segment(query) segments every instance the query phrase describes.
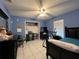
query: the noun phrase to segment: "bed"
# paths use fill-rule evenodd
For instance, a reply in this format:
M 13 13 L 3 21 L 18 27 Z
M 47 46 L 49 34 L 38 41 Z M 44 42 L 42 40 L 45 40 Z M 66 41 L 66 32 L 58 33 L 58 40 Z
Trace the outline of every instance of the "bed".
M 66 38 L 58 40 L 53 39 L 49 39 L 47 42 L 47 53 L 46 54 L 48 59 L 48 56 L 51 56 L 52 59 L 79 59 L 79 40 L 77 40 L 70 38 Z

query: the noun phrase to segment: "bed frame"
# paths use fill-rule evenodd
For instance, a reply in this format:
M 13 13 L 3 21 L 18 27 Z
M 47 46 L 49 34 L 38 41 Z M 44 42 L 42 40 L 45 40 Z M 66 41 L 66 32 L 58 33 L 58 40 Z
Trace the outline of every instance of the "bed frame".
M 68 37 L 72 38 L 79 39 L 79 27 L 65 27 L 65 36 Z
M 54 44 L 50 42 L 46 41 L 47 48 L 47 52 L 46 53 L 47 59 L 49 59 L 48 56 L 52 57 L 50 58 L 53 59 L 79 59 L 79 54 L 77 53 L 76 53 L 69 51 L 57 46 Z

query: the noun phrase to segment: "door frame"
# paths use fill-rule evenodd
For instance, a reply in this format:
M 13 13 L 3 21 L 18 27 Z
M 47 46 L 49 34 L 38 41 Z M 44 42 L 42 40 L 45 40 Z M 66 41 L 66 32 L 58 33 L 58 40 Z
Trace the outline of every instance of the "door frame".
M 26 22 L 34 23 L 38 23 L 38 39 L 40 39 L 40 22 L 38 21 L 34 21 L 28 20 L 30 21 L 26 21 L 25 23 L 25 37 L 26 35 L 27 30 L 26 32 L 27 28 L 26 27 L 27 26 Z

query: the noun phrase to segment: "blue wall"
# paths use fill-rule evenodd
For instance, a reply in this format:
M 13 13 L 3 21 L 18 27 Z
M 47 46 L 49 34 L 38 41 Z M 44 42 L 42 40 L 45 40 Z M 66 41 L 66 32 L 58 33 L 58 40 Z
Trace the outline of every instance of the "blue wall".
M 10 15 L 8 10 L 7 9 L 6 5 L 4 4 L 4 0 L 0 0 L 0 7 L 6 14 L 9 18 L 8 21 L 8 30 L 12 32 L 14 35 L 18 35 L 16 34 L 21 35 L 23 36 L 21 37 L 25 37 L 25 26 L 26 20 L 31 21 L 33 20 L 29 20 L 29 19 L 24 17 L 12 16 Z M 16 29 L 17 24 L 22 28 L 22 32 L 18 33 Z M 44 23 L 46 22 L 42 20 L 37 20 L 40 22 L 40 26 L 43 27 L 46 25 Z
M 40 24 L 40 27 L 46 27 L 46 21 L 44 20 L 39 20 Z
M 53 20 L 53 21 L 56 20 L 64 19 L 65 26 L 70 27 L 79 27 L 79 9 L 65 14 L 63 15 L 61 15 L 57 17 L 54 19 Z
M 49 28 L 49 30 L 53 31 L 53 21 L 64 19 L 64 25 L 68 27 L 79 27 L 79 9 L 74 11 L 58 16 L 53 19 L 49 20 L 48 19 L 46 23 L 48 28 Z M 65 34 L 65 33 L 64 32 L 64 34 Z
M 25 21 L 26 19 L 22 17 L 15 16 L 11 16 L 11 22 L 10 20 L 11 26 L 11 32 L 15 35 L 22 35 L 20 36 L 25 37 Z M 23 30 L 21 32 L 17 32 L 17 25 Z
M 49 20 L 39 20 L 41 28 L 42 27 L 43 27 L 47 26 L 49 31 L 53 31 L 53 21 L 57 20 L 64 19 L 65 23 L 64 21 L 65 25 L 65 26 L 70 27 L 79 27 L 79 19 L 78 21 L 79 17 L 79 10 L 74 10 L 76 11 L 73 11 L 69 13 L 67 13 L 63 15 L 61 15 L 53 19 Z M 25 34 L 25 26 L 24 28 L 26 20 L 30 20 L 27 18 L 14 16 L 11 17 L 11 22 L 9 23 L 13 23 L 9 26 L 11 26 L 11 30 L 13 33 L 14 34 L 19 34 L 23 36 L 24 38 Z M 19 24 L 22 28 L 22 32 L 21 33 L 17 33 L 16 28 L 16 24 Z
M 46 26 L 47 26 L 49 31 L 53 31 L 53 20 L 46 20 Z
M 65 26 L 70 27 L 79 27 L 79 9 L 74 11 L 58 16 L 53 19 L 49 20 L 48 19 L 46 23 L 49 29 L 52 30 L 51 28 L 53 27 L 53 21 L 58 20 L 64 19 L 64 22 Z
M 10 28 L 12 29 L 10 31 L 15 35 L 22 35 L 23 38 L 25 38 L 25 27 L 26 21 L 34 21 L 36 20 L 31 20 L 28 18 L 15 16 L 11 16 L 10 26 L 12 26 Z M 40 22 L 40 26 L 42 27 L 46 25 L 44 23 L 46 22 L 44 20 L 40 20 L 35 22 Z M 17 24 L 22 28 L 22 32 L 20 32 L 18 33 L 16 29 Z

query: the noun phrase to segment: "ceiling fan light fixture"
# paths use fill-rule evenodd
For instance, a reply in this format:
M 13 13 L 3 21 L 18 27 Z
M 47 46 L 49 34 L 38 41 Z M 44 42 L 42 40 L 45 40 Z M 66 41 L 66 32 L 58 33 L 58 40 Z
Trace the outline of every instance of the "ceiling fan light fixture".
M 11 0 L 6 0 L 11 3 L 13 1 Z
M 45 13 L 45 9 L 43 8 L 41 8 L 40 12 L 43 13 Z
M 41 17 L 47 15 L 45 13 L 41 13 L 39 16 Z
M 46 10 L 43 8 L 41 8 L 40 11 L 40 15 L 38 16 L 43 17 L 46 15 Z

